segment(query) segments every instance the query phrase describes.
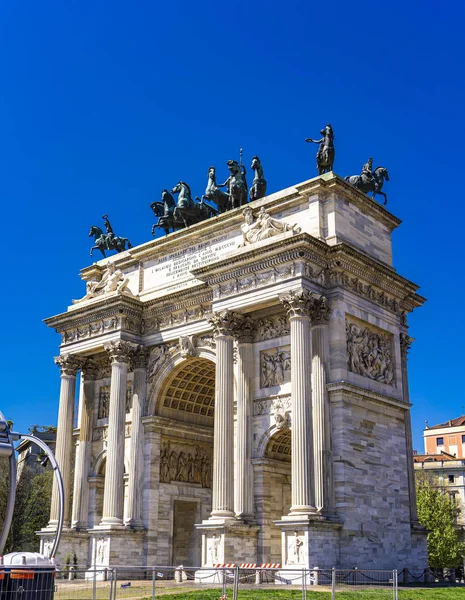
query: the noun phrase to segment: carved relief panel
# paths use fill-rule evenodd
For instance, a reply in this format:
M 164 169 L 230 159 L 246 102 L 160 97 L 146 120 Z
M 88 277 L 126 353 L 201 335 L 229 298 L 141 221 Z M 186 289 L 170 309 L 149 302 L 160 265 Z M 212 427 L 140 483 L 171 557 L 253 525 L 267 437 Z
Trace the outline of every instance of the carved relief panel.
M 348 369 L 352 372 L 385 384 L 394 385 L 393 344 L 393 336 L 389 333 L 351 317 L 347 316 L 346 321 L 347 353 Z
M 291 364 L 290 345 L 289 345 L 264 350 L 260 352 L 260 384 L 261 388 L 265 388 L 282 385 L 284 383 L 290 381 L 291 371 Z
M 162 441 L 160 453 L 160 483 L 180 482 L 198 484 L 205 488 L 211 488 L 212 472 L 211 447 L 204 444 L 180 442 L 172 440 Z

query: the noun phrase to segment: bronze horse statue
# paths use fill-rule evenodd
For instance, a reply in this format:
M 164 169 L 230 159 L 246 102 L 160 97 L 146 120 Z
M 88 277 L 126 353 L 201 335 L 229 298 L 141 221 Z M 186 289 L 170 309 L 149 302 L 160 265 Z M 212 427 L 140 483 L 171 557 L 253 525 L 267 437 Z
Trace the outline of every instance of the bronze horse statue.
M 205 199 L 214 202 L 218 207 L 218 213 L 222 213 L 228 210 L 229 199 L 229 195 L 219 189 L 216 180 L 216 170 L 213 166 L 208 169 L 208 180 L 207 187 L 203 196 L 202 197 L 202 201 Z
M 187 183 L 181 181 L 169 192 L 172 194 L 178 194 L 178 201 L 176 207 L 174 208 L 173 215 L 175 222 L 182 221 L 184 228 L 213 216 L 217 215 L 218 213 L 215 209 L 199 199 L 193 200 L 191 197 L 191 193 L 190 188 Z
M 264 171 L 258 156 L 254 156 L 251 165 L 251 169 L 255 171 L 255 175 L 250 190 L 250 201 L 253 201 L 262 198 L 266 196 L 267 183 L 264 177 Z
M 155 228 L 158 227 L 163 229 L 167 235 L 172 231 L 184 227 L 183 222 L 176 222 L 174 216 L 174 209 L 176 208 L 176 204 L 175 200 L 168 190 L 164 189 L 162 192 L 162 196 L 161 201 L 153 202 L 150 206 L 156 217 L 159 217 L 157 222 L 152 227 L 152 235 L 155 235 Z
M 100 250 L 104 258 L 106 258 L 105 250 L 115 250 L 119 253 L 124 251 L 129 248 L 132 248 L 130 241 L 126 238 L 105 234 L 99 226 L 92 225 L 89 232 L 89 237 L 94 237 L 94 245 L 90 251 L 90 256 L 92 256 L 94 250 Z
M 364 171 L 361 175 L 357 175 L 345 177 L 345 181 L 346 181 L 361 191 L 366 194 L 373 192 L 372 196 L 373 200 L 377 194 L 384 196 L 384 205 L 387 205 L 387 195 L 382 190 L 383 185 L 385 180 L 389 182 L 389 177 L 388 170 L 385 168 L 380 166 L 375 169 L 371 175 L 367 175 Z
M 335 157 L 334 134 L 331 124 L 327 124 L 325 128 L 320 131 L 320 132 L 323 137 L 319 140 L 314 140 L 311 138 L 306 138 L 305 142 L 320 144 L 316 157 L 318 174 L 320 175 L 332 171 Z
M 227 186 L 229 199 L 227 210 L 234 209 L 248 203 L 248 188 L 246 178 L 246 170 L 244 165 L 240 164 L 235 160 L 228 160 L 227 164 L 230 175 L 226 181 L 218 186 L 219 188 Z

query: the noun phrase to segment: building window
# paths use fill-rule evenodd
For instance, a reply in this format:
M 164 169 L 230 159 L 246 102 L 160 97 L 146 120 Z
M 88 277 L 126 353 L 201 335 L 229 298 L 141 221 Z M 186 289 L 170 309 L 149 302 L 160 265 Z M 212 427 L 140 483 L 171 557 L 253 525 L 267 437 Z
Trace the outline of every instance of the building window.
M 437 446 L 441 446 L 444 445 L 444 439 L 443 437 L 440 437 L 436 438 L 436 444 Z
M 448 477 L 448 481 L 453 484 L 455 482 L 455 478 L 453 474 L 449 474 Z
M 465 443 L 465 435 L 462 435 L 462 443 Z

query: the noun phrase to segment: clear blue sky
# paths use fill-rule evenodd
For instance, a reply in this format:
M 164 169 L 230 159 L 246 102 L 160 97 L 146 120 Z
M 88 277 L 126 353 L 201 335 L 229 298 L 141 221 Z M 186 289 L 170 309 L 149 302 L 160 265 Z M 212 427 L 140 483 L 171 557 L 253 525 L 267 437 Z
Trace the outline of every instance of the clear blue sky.
M 207 167 L 216 164 L 220 177 L 226 176 L 225 160 L 237 157 L 241 145 L 246 159 L 259 154 L 272 192 L 314 176 L 315 147 L 304 143 L 304 137 L 315 137 L 326 122 L 334 124 L 337 148 L 335 171 L 342 176 L 357 173 L 369 155 L 389 169 L 388 208 L 404 222 L 394 235 L 394 263 L 400 273 L 417 283 L 429 301 L 410 318 L 411 335 L 416 338 L 409 361 L 415 447 L 420 448 L 424 420 L 435 424 L 464 413 L 465 397 L 462 389 L 464 324 L 462 241 L 465 218 L 462 175 L 464 160 L 464 39 L 465 5 L 461 2 L 340 2 L 323 3 L 286 1 L 180 2 L 73 0 L 0 2 L 0 156 L 3 264 L 1 369 L 2 389 L 0 408 L 23 430 L 33 423 L 56 424 L 60 377 L 52 357 L 58 353 L 59 337 L 42 323 L 42 319 L 65 310 L 71 299 L 83 295 L 84 287 L 77 272 L 89 263 L 89 229 L 107 211 L 118 235 L 128 236 L 134 245 L 148 241 L 153 220 L 149 205 L 163 189 L 185 179 L 197 195 L 205 188 Z

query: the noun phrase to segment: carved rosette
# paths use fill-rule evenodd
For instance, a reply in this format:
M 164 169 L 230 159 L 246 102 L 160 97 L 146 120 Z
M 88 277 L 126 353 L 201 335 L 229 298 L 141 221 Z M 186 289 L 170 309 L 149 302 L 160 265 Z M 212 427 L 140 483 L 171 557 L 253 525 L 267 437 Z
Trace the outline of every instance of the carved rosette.
M 99 366 L 97 362 L 91 359 L 87 359 L 82 367 L 82 374 L 85 381 L 92 381 L 96 380 L 99 373 Z
M 126 363 L 130 363 L 131 359 L 133 356 L 136 349 L 135 345 L 129 342 L 121 340 L 115 340 L 117 341 L 112 341 L 104 345 L 104 350 L 108 353 L 111 363 L 115 363 L 119 362 Z
M 408 358 L 408 353 L 412 344 L 414 340 L 414 338 L 409 337 L 408 334 L 402 332 L 401 334 L 400 332 L 400 342 L 401 358 L 406 361 Z
M 76 377 L 78 370 L 82 368 L 85 360 L 82 357 L 70 355 L 64 355 L 55 357 L 54 361 L 59 367 L 61 371 L 61 376 Z
M 208 321 L 213 327 L 214 334 L 216 337 L 221 336 L 233 336 L 239 325 L 244 320 L 244 316 L 234 311 L 226 310 L 214 312 Z
M 245 316 L 242 320 L 237 323 L 234 334 L 236 339 L 238 343 L 252 343 L 253 341 L 256 328 L 256 323 L 250 316 Z
M 139 345 L 134 352 L 132 356 L 132 361 L 134 369 L 146 369 L 148 362 L 148 357 L 149 353 L 148 348 L 141 345 Z
M 315 297 L 311 291 L 304 289 L 296 291 L 292 291 L 288 294 L 283 295 L 279 298 L 287 313 L 289 318 L 306 317 L 310 317 Z
M 321 297 L 314 300 L 311 310 L 311 321 L 312 325 L 324 325 L 328 324 L 330 316 L 332 311 L 329 305 L 329 302 L 325 296 L 321 296 Z

